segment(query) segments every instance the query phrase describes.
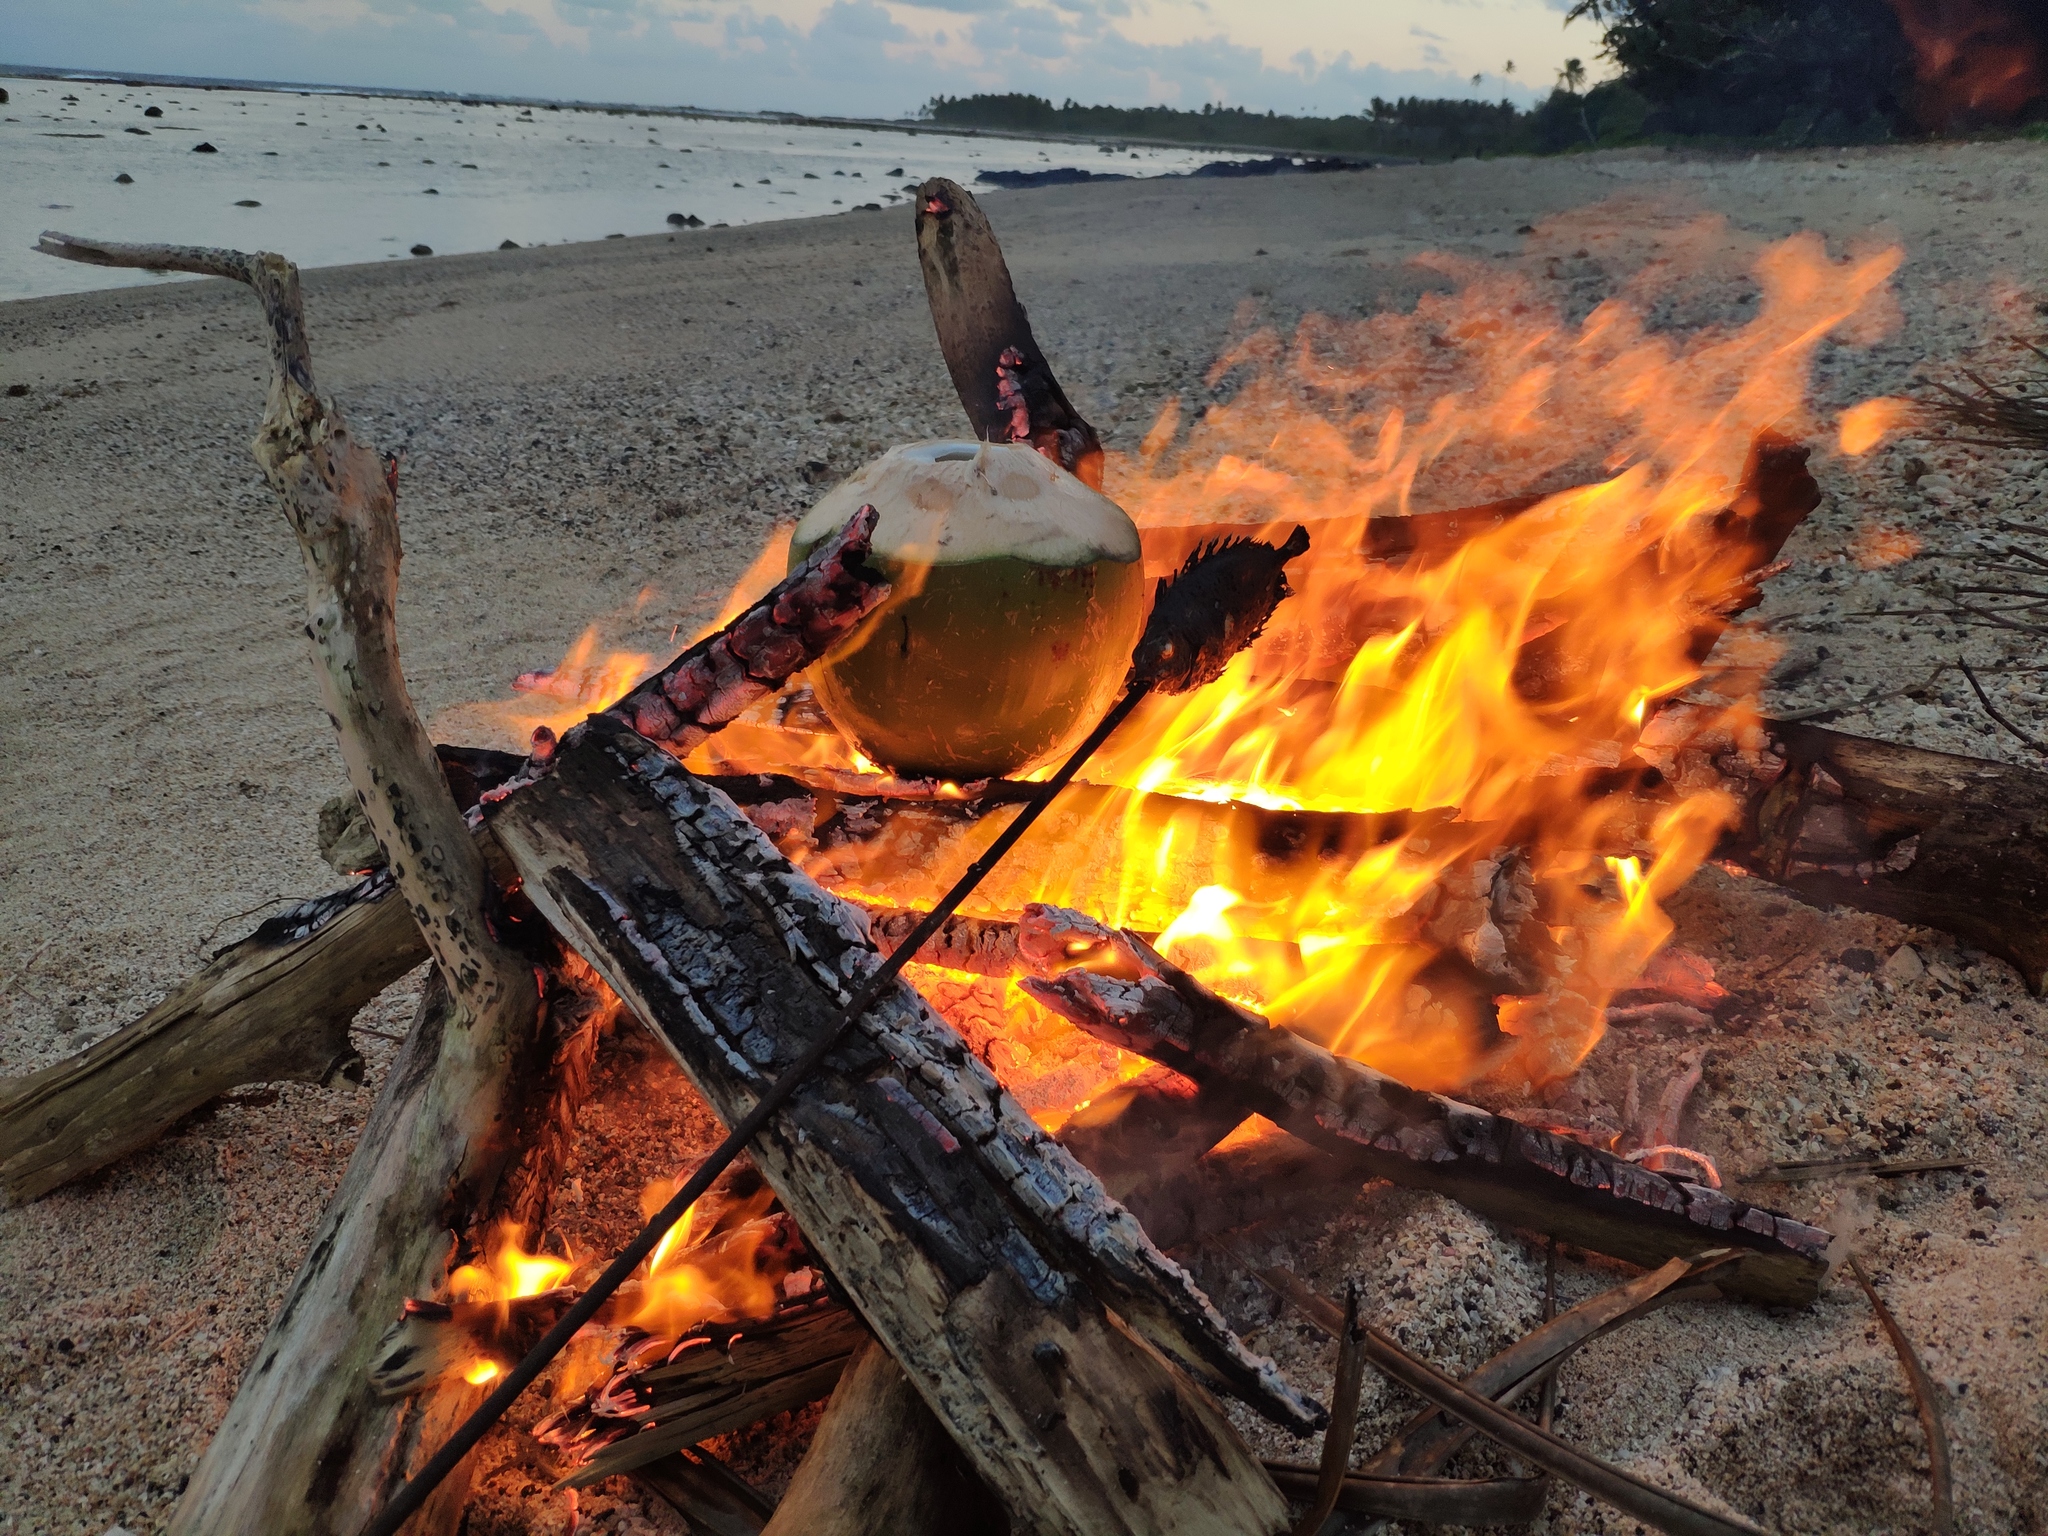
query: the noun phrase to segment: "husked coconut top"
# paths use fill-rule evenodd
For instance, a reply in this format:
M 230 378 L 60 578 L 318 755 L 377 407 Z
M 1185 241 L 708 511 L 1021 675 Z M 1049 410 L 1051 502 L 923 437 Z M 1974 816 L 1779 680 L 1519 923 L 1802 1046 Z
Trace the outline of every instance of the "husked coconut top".
M 1028 446 L 967 441 L 938 441 L 895 447 L 826 494 L 798 524 L 795 546 L 806 549 L 845 524 L 861 505 L 872 503 L 879 515 L 873 542 L 874 553 L 913 564 L 948 565 L 1004 557 L 1055 567 L 1090 565 L 1105 560 L 1129 563 L 1141 558 L 1136 526 L 1119 506 Z

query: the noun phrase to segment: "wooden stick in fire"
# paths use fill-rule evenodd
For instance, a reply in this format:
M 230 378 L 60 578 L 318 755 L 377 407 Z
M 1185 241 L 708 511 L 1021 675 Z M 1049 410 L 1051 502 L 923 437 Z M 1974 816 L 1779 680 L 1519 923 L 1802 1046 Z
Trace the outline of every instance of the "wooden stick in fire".
M 1194 555 L 1174 578 L 1160 582 L 1147 625 L 1137 644 L 1123 695 L 1055 773 L 884 963 L 877 968 L 804 1054 L 784 1071 L 641 1232 L 366 1528 L 365 1536 L 392 1536 L 581 1328 L 652 1252 L 664 1236 L 759 1132 L 948 919 L 1124 720 L 1152 692 L 1185 693 L 1215 680 L 1233 656 L 1254 641 L 1288 591 L 1284 567 L 1308 549 L 1308 533 L 1299 528 L 1279 548 L 1251 539 L 1217 543 Z

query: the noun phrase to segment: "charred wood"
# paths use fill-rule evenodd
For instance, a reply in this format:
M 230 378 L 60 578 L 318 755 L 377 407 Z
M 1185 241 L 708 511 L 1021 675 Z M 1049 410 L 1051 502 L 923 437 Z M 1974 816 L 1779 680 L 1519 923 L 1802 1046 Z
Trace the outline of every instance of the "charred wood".
M 2013 964 L 2037 997 L 2048 987 L 2048 774 L 2033 769 L 1856 738 L 1812 725 L 1765 722 L 1760 749 L 1716 754 L 1711 765 L 1728 780 L 1745 786 L 1743 818 L 1718 852 L 1750 871 L 1816 902 L 1838 904 L 1936 928 Z M 1673 770 L 1684 775 L 1711 744 L 1680 748 Z
M 1720 1247 L 1737 1248 L 1744 1257 L 1719 1283 L 1729 1292 L 1768 1302 L 1803 1303 L 1814 1298 L 1827 1273 L 1828 1233 L 1709 1189 L 1438 1095 L 1409 1088 L 1223 1000 L 1126 932 L 1121 943 L 1141 978 L 1134 983 L 1083 969 L 1021 983 L 1033 996 L 1090 1032 L 1171 1068 L 1199 1084 L 1220 1083 L 1291 1133 L 1338 1156 L 1362 1174 L 1444 1194 L 1483 1214 L 1646 1266 Z M 1066 925 L 1087 921 L 1070 912 L 1059 918 Z
M 1248 1354 L 1181 1271 L 1153 1249 L 1133 1220 L 1027 1118 L 911 988 L 899 983 L 876 1004 L 755 1145 L 755 1159 L 863 1316 L 1012 1515 L 1044 1531 L 1277 1530 L 1279 1499 L 1216 1408 L 1154 1349 L 1292 1425 L 1316 1420 L 1269 1362 Z M 828 1021 L 876 956 L 854 914 L 787 864 L 727 800 L 631 734 L 593 722 L 588 738 L 560 756 L 554 775 L 496 808 L 491 821 L 536 903 L 663 1038 L 712 1105 L 731 1122 Z
M 774 1510 L 774 1504 L 708 1451 L 686 1449 L 635 1471 L 634 1480 L 660 1497 L 682 1517 L 692 1536 L 759 1536 Z
M 739 1326 L 705 1325 L 674 1341 L 650 1340 L 656 1351 L 648 1362 L 639 1348 L 629 1348 L 609 1378 L 535 1426 L 535 1436 L 567 1457 L 576 1468 L 565 1481 L 577 1487 L 649 1465 L 673 1453 L 829 1395 L 849 1359 L 870 1337 L 858 1316 L 825 1295 L 822 1288 L 766 1320 Z
M 1098 490 L 1103 481 L 1103 453 L 1097 431 L 1071 406 L 1034 337 L 1024 308 L 1016 297 L 1007 264 L 986 217 L 971 194 L 950 180 L 935 178 L 922 183 L 916 193 L 916 238 L 930 309 L 947 367 L 976 436 L 986 441 L 1027 443 Z

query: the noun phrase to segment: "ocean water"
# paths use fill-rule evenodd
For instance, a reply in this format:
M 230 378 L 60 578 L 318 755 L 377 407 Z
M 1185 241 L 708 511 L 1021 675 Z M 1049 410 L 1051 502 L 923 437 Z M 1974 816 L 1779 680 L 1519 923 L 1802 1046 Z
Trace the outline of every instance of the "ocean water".
M 600 109 L 493 106 L 330 93 L 200 86 L 104 84 L 0 77 L 11 99 L 0 111 L 0 300 L 183 279 L 92 267 L 35 254 L 36 236 L 47 228 L 95 238 L 277 250 L 305 267 L 414 258 L 415 245 L 442 254 L 662 232 L 671 213 L 732 225 L 833 214 L 865 204 L 905 202 L 918 180 L 941 174 L 971 187 L 979 170 L 1043 170 L 1064 165 L 1143 176 L 1186 172 L 1221 157 L 1213 151 L 1089 146 L 866 128 L 845 129 Z

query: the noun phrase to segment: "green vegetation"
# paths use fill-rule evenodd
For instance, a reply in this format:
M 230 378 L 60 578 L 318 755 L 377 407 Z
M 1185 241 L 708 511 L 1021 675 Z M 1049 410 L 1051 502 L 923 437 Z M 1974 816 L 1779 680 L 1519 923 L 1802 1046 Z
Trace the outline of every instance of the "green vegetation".
M 1019 93 L 933 98 L 924 114 L 939 125 L 1005 131 L 1050 132 L 1102 139 L 1155 139 L 1196 144 L 1260 147 L 1309 155 L 1372 154 L 1439 160 L 1464 156 L 1548 152 L 1603 142 L 1603 133 L 1630 132 L 1647 108 L 1631 104 L 1611 85 L 1583 93 L 1560 86 L 1547 101 L 1529 111 L 1510 103 L 1410 97 L 1391 102 L 1375 97 L 1366 112 L 1332 118 L 1296 117 L 1209 105 L 1192 112 L 1161 106 L 1133 108 L 1082 105 L 1070 99 L 1057 107 L 1047 98 Z

